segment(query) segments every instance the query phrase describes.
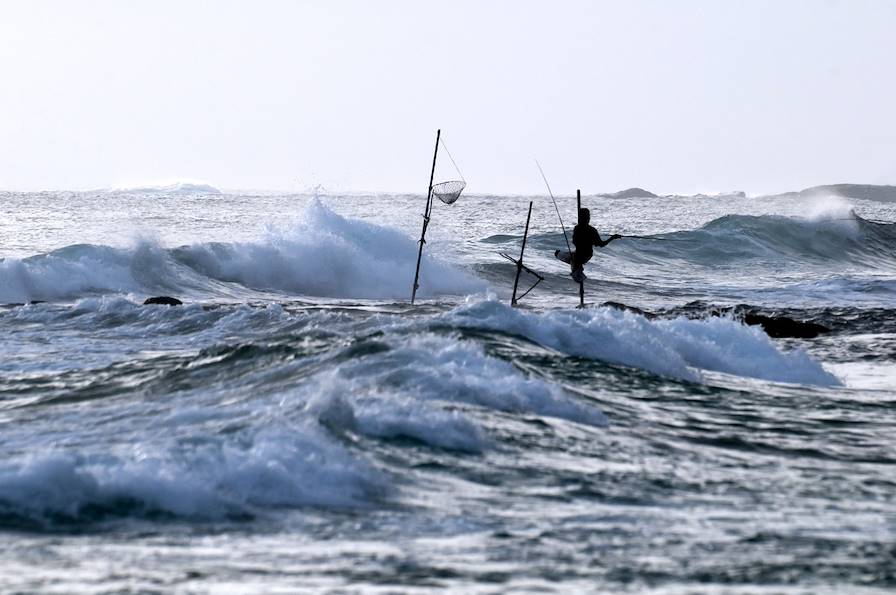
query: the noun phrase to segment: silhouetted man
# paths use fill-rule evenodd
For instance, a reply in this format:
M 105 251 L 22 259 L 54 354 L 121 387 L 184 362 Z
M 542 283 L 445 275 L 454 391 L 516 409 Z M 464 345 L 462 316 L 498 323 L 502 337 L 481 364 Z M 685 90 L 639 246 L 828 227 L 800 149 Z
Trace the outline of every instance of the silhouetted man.
M 585 279 L 583 267 L 593 256 L 593 246 L 604 247 L 614 240 L 623 237 L 615 233 L 606 240 L 602 240 L 597 230 L 590 225 L 590 211 L 586 207 L 579 210 L 579 224 L 574 227 L 572 242 L 576 250 L 571 254 L 565 251 L 555 250 L 555 256 L 562 261 L 572 265 L 572 277 L 576 282 L 580 283 Z

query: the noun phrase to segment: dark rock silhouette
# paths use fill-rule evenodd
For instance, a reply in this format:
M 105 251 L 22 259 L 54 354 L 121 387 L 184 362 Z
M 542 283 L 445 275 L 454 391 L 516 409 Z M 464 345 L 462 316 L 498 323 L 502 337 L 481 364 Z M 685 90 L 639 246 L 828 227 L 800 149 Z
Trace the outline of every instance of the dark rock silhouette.
M 851 199 L 862 199 L 883 202 L 896 202 L 896 186 L 888 185 L 840 183 L 816 186 L 797 191 L 785 192 L 771 196 L 784 198 L 795 197 L 805 197 L 833 195 Z
M 772 338 L 814 338 L 821 334 L 830 332 L 830 329 L 818 323 L 798 321 L 786 316 L 767 316 L 751 312 L 744 314 L 742 319 L 745 324 L 753 326 L 760 326 Z
M 835 194 L 845 198 L 862 199 L 884 202 L 896 202 L 896 186 L 861 184 L 848 184 L 844 183 L 813 187 L 802 191 L 800 194 L 809 194 L 826 192 Z
M 178 306 L 183 304 L 182 300 L 168 296 L 159 296 L 155 297 L 151 297 L 145 300 L 143 304 L 146 305 L 159 305 Z
M 650 320 L 658 318 L 656 314 L 636 307 L 630 306 L 617 302 L 608 301 L 601 305 L 630 312 L 641 315 Z

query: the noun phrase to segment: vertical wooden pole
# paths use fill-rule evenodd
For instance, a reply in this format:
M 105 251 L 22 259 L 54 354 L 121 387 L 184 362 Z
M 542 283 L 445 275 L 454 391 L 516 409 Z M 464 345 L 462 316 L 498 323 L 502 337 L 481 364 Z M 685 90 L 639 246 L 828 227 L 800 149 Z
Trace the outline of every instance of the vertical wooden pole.
M 432 188 L 437 157 L 440 135 L 440 129 L 438 129 L 437 134 L 430 180 L 428 190 L 422 230 L 419 242 L 419 247 L 412 293 L 411 303 L 413 306 L 415 299 L 417 290 L 419 286 L 418 282 L 423 248 L 425 241 L 425 235 L 430 219 L 432 203 Z
M 519 279 L 522 271 L 523 264 L 523 257 L 526 244 L 532 209 L 533 205 L 533 201 L 530 201 L 528 211 L 520 255 L 517 263 L 517 269 L 513 289 L 511 304 L 513 306 L 517 305 L 516 293 L 517 293 Z
M 581 214 L 581 193 L 580 189 L 577 189 L 577 225 L 582 225 Z M 579 308 L 584 308 L 584 277 L 582 277 L 579 283 L 579 291 L 580 301 Z

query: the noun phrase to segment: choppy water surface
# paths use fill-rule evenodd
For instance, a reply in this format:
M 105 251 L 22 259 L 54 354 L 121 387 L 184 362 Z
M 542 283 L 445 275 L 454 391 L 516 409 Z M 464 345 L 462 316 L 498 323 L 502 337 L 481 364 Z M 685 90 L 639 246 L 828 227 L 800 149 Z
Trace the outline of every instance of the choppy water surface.
M 738 196 L 617 199 L 586 197 L 598 230 L 651 237 L 622 240 L 598 251 L 588 270 L 588 309 L 576 310 L 576 288 L 552 253 L 565 245 L 550 201 L 543 197 L 465 197 L 449 208 L 437 202 L 423 266 L 419 305 L 408 305 L 423 198 L 415 196 L 257 196 L 144 190 L 129 192 L 0 194 L 0 553 L 0 587 L 9 592 L 403 591 L 514 592 L 886 592 L 896 588 L 896 227 L 896 203 L 827 197 L 749 198 Z M 813 339 L 774 339 L 718 309 L 737 305 L 827 326 L 832 331 Z M 536 201 L 526 261 L 547 278 L 515 310 L 507 305 L 515 267 L 497 252 L 518 253 L 528 200 Z M 184 307 L 141 306 L 153 294 L 184 299 Z M 609 300 L 657 313 L 657 318 L 599 305 Z M 559 199 L 570 223 L 575 199 Z

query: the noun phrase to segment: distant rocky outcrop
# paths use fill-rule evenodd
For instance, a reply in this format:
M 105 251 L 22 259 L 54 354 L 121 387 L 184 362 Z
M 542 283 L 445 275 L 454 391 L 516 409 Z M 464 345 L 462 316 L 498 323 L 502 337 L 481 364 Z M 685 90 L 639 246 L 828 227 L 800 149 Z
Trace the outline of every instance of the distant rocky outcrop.
M 726 198 L 747 198 L 747 195 L 745 191 L 725 191 L 727 192 L 707 193 L 700 193 L 686 196 L 689 198 L 705 199 Z
M 645 197 L 652 198 L 656 198 L 659 196 L 640 187 L 633 187 L 618 192 L 602 194 L 600 196 L 612 198 L 641 198 Z
M 884 202 L 896 202 L 896 186 L 888 185 L 854 184 L 846 183 L 817 186 L 799 191 L 799 195 L 827 194 L 834 194 L 845 198 L 860 199 Z
M 106 191 L 110 193 L 143 194 L 164 195 L 217 195 L 222 194 L 221 190 L 213 186 L 207 184 L 193 183 L 176 183 L 176 184 L 157 186 L 145 186 L 121 188 L 116 188 Z
M 896 202 L 896 186 L 889 185 L 856 184 L 848 183 L 815 186 L 798 191 L 771 195 L 775 197 L 806 197 L 832 195 L 850 199 L 859 199 L 883 202 Z

